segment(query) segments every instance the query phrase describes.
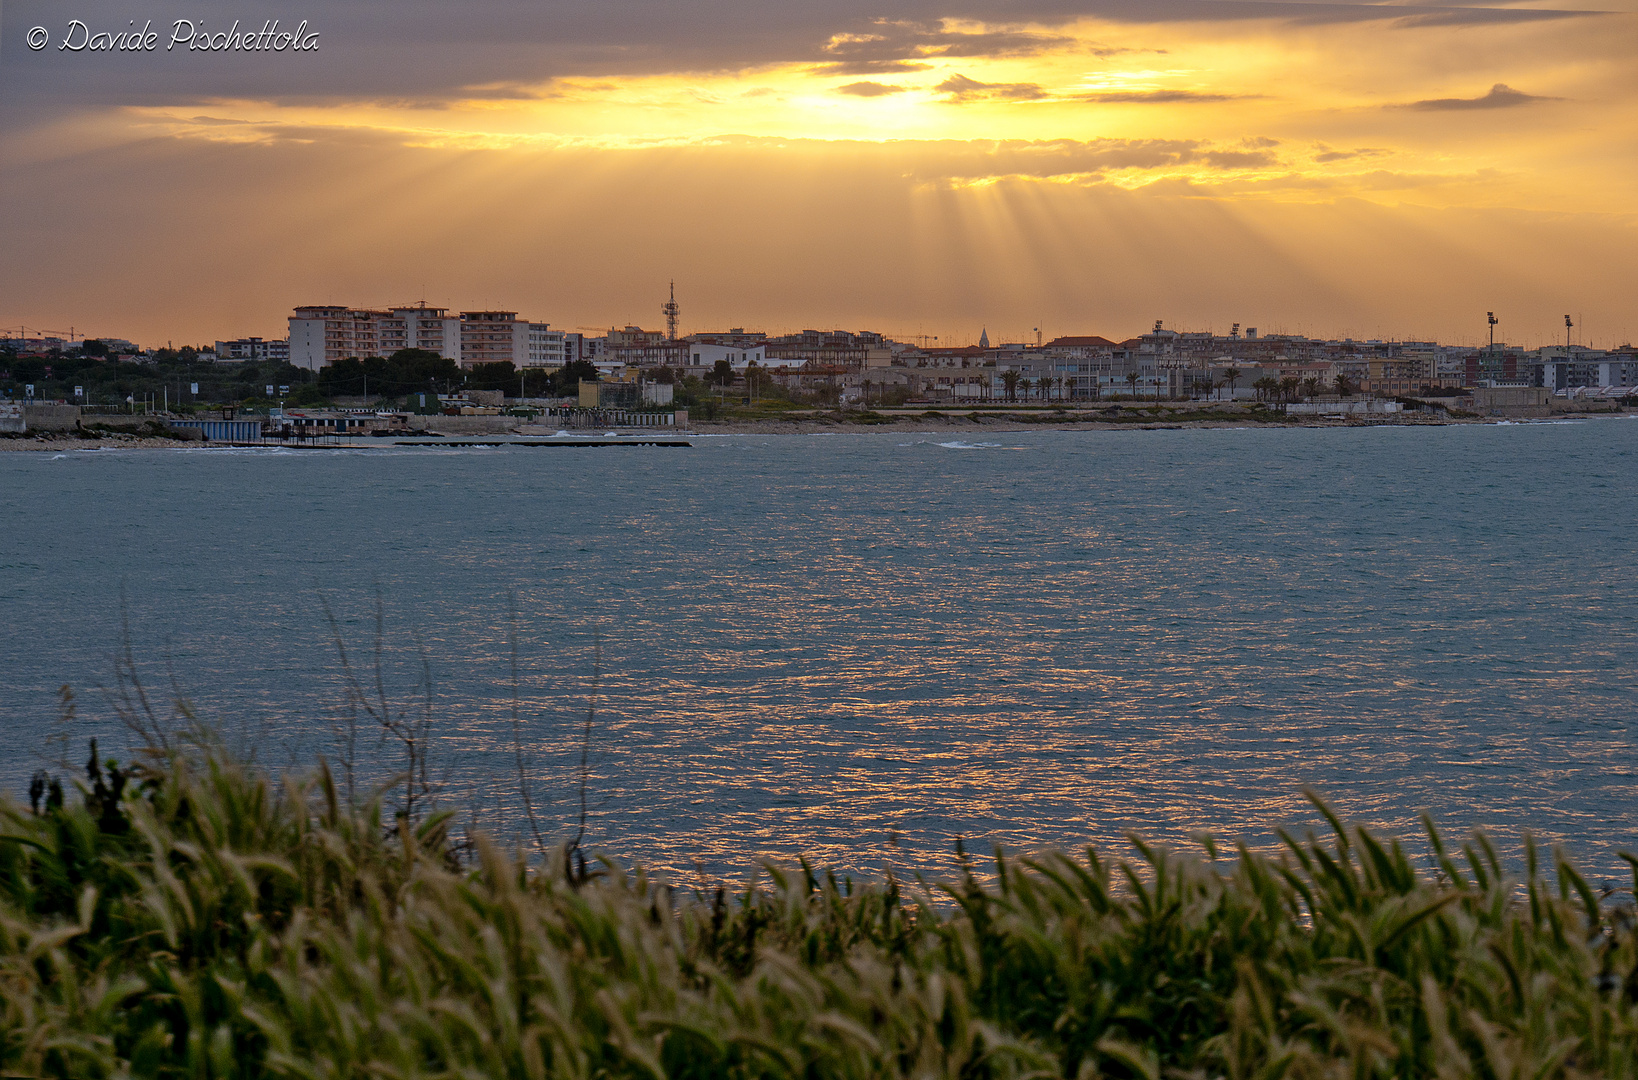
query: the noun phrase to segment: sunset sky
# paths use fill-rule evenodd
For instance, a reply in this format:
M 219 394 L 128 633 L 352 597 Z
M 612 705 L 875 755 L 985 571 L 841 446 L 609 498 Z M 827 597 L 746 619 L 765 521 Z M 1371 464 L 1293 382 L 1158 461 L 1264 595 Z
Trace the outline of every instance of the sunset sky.
M 1288 3 L 1226 0 L 854 0 L 825 4 L 732 0 L 209 3 L 9 2 L 0 32 L 0 324 L 128 336 L 148 345 L 282 332 L 292 305 L 327 302 L 509 308 L 559 326 L 662 325 L 658 308 L 675 278 L 685 329 L 842 327 L 939 336 L 942 344 L 1080 333 L 1127 337 L 1163 318 L 1168 327 L 1478 341 L 1493 309 L 1505 340 L 1529 346 L 1562 339 L 1564 314 L 1599 347 L 1638 337 L 1638 0 L 1580 8 L 1539 4 Z M 300 55 L 163 52 L 180 17 L 213 31 L 309 21 L 320 49 Z M 160 52 L 118 55 L 58 49 L 71 18 L 110 32 L 153 20 Z M 32 26 L 48 28 L 46 49 L 27 47 Z

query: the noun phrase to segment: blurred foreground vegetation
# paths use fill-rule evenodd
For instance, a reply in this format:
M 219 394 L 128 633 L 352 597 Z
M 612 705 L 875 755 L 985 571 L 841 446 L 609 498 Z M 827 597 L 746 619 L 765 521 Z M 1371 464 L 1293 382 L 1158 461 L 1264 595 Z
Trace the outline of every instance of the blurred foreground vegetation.
M 92 755 L 82 778 L 40 773 L 29 796 L 0 810 L 0 1075 L 82 1077 L 1230 1077 L 1588 1077 L 1638 1074 L 1632 910 L 1596 893 L 1562 860 L 1512 881 L 1482 836 L 1448 854 L 1430 827 L 1427 873 L 1397 844 L 1339 824 L 1325 840 L 1289 838 L 1278 857 L 1206 847 L 1199 857 L 1170 855 L 1137 842 L 1130 862 L 1089 852 L 998 859 L 947 885 L 841 881 L 811 867 L 765 869 L 744 889 L 675 889 L 585 858 L 577 844 L 515 852 L 454 834 L 450 814 L 428 809 L 413 778 L 355 805 L 325 766 L 302 778 L 269 776 L 198 734 L 151 744 L 124 767 Z

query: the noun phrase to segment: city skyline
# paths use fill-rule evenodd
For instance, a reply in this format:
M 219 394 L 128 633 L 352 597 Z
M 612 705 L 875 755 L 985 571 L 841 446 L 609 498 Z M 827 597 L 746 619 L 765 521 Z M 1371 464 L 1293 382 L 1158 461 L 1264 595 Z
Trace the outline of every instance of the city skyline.
M 1508 340 L 1526 347 L 1559 341 L 1565 312 L 1600 346 L 1629 341 L 1638 263 L 1630 188 L 1638 78 L 1622 62 L 1635 40 L 1634 0 L 1588 7 L 1190 2 L 842 5 L 778 12 L 728 1 L 687 11 L 657 4 L 561 4 L 545 12 L 502 1 L 457 14 L 410 2 L 389 20 L 326 1 L 301 10 L 252 3 L 233 17 L 308 19 L 323 47 L 305 56 L 71 55 L 24 42 L 35 23 L 59 36 L 67 15 L 36 1 L 6 5 L 0 45 L 0 248 L 14 254 L 0 271 L 0 323 L 87 328 L 152 341 L 276 335 L 288 307 L 329 300 L 513 309 L 560 326 L 658 325 L 666 282 L 678 280 L 685 329 L 851 327 L 957 343 L 1082 333 L 1137 335 L 1158 317 L 1179 329 L 1222 331 L 1233 322 L 1311 336 L 1480 342 L 1485 310 L 1501 312 Z M 99 29 L 155 13 L 101 0 L 80 16 Z M 174 11 L 209 23 L 223 10 L 195 2 Z
M 1104 337 L 1115 343 L 1133 340 L 1163 325 L 1167 331 L 1188 336 L 1205 335 L 1221 341 L 1239 335 L 1327 342 L 1434 344 L 1450 348 L 1533 350 L 1573 344 L 1576 348 L 1611 349 L 1632 346 L 1631 338 L 1623 330 L 1597 340 L 1587 334 L 1581 317 L 1566 312 L 1552 330 L 1509 334 L 1506 320 L 1487 310 L 1477 330 L 1447 339 L 1347 332 L 1326 332 L 1325 328 L 1291 327 L 1276 319 L 1264 327 L 1237 321 L 1227 326 L 1193 327 L 1156 319 L 1130 332 L 1098 333 L 1098 328 L 1082 327 L 1067 329 L 1032 326 L 1016 333 L 1004 332 L 1000 323 L 992 335 L 988 322 L 969 334 L 934 334 L 919 326 L 915 331 L 823 325 L 813 323 L 772 326 L 741 322 L 745 325 L 682 326 L 678 339 L 746 331 L 771 338 L 808 332 L 876 332 L 889 341 L 931 348 L 980 348 L 987 339 L 997 345 L 1051 344 L 1055 338 Z M 236 339 L 210 334 L 196 341 L 167 336 L 163 341 L 141 341 L 82 324 L 59 329 L 25 324 L 0 325 L 0 343 L 57 339 L 69 345 L 82 341 L 101 340 L 131 344 L 139 349 L 207 347 L 228 340 L 287 341 L 293 322 L 287 315 L 270 334 L 242 334 Z M 506 313 L 540 328 L 592 338 L 623 330 L 641 329 L 654 334 L 662 320 L 653 318 L 598 327 L 531 318 L 529 312 L 478 305 L 432 304 L 420 299 L 404 303 L 347 303 L 316 305 L 353 311 L 382 313 L 426 310 L 457 323 L 468 314 Z M 1498 330 L 1493 342 L 1483 330 Z M 294 305 L 294 310 L 313 309 L 315 305 Z

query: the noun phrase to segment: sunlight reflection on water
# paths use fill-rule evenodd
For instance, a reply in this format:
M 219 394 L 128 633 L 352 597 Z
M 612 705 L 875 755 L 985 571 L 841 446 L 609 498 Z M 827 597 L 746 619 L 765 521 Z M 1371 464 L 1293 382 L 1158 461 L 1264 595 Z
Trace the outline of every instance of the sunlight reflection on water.
M 1180 845 L 1199 829 L 1266 843 L 1279 824 L 1312 825 L 1300 789 L 1312 785 L 1349 815 L 1410 833 L 1423 808 L 1454 831 L 1475 823 L 1566 841 L 1601 872 L 1633 837 L 1636 603 L 1632 591 L 1635 426 L 1610 423 L 1565 427 L 1029 433 L 959 439 L 943 434 L 703 439 L 693 449 L 1 454 L 0 604 L 4 702 L 14 738 L 0 759 L 9 789 L 20 790 L 53 719 L 56 686 L 108 683 L 124 588 L 138 657 L 159 685 L 172 665 L 189 696 L 277 765 L 329 751 L 342 685 L 318 595 L 337 606 L 355 658 L 371 650 L 375 589 L 384 597 L 388 686 L 408 702 L 423 654 L 433 669 L 438 762 L 451 800 L 503 834 L 517 821 L 508 627 L 517 611 L 523 748 L 554 822 L 569 821 L 595 633 L 604 654 L 590 780 L 593 839 L 624 857 L 678 873 L 741 871 L 759 857 L 810 856 L 847 870 L 948 869 L 953 842 L 1117 846 L 1128 828 Z M 113 730 L 95 693 L 85 696 L 77 737 Z

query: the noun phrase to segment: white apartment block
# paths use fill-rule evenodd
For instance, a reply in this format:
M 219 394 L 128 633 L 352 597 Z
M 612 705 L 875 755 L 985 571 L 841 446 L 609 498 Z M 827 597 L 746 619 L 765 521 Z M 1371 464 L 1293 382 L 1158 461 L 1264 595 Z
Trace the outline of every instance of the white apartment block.
M 530 322 L 509 311 L 468 311 L 457 314 L 423 304 L 381 310 L 352 308 L 336 305 L 298 306 L 290 318 L 289 359 L 293 365 L 315 371 L 350 357 L 388 356 L 403 348 L 416 348 L 434 352 L 467 368 L 480 363 L 510 362 L 519 367 L 557 367 L 571 359 L 565 333 L 549 329 L 549 324 Z
M 570 343 L 565 332 L 552 330 L 547 323 L 529 323 L 527 353 L 524 363 L 517 365 L 523 367 L 556 369 L 565 365 L 576 357 L 570 355 Z
M 382 351 L 374 355 L 388 356 L 402 348 L 415 348 L 433 352 L 450 359 L 459 359 L 459 351 L 461 319 L 442 308 L 429 307 L 423 303 L 412 307 L 399 307 L 382 314 L 378 319 L 378 342 Z

